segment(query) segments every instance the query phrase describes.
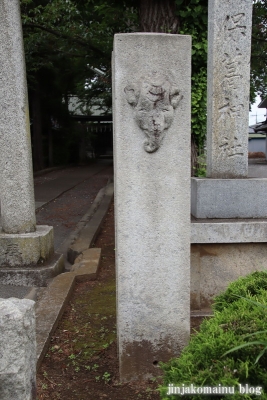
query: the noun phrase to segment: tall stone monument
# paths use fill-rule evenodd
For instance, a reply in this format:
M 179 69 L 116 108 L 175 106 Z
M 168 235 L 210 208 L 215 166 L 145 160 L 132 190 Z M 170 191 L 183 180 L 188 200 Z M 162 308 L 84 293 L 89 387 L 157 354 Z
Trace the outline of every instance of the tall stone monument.
M 199 218 L 267 218 L 266 200 L 267 196 L 267 183 L 260 179 L 248 178 L 248 136 L 250 61 L 252 14 L 252 0 L 244 0 L 240 1 L 230 0 L 225 1 L 217 0 L 209 0 L 208 37 L 208 96 L 207 119 L 207 178 L 192 178 L 191 210 L 194 217 Z M 255 199 L 254 193 L 257 193 L 257 199 Z
M 164 34 L 134 34 L 115 34 L 113 60 L 113 77 L 115 189 L 116 253 L 117 293 L 117 322 L 120 370 L 120 379 L 125 381 L 158 375 L 157 366 L 159 361 L 165 361 L 178 354 L 188 341 L 190 324 L 189 290 L 190 274 L 190 130 L 191 38 L 187 36 Z
M 19 285 L 43 284 L 46 279 L 56 274 L 64 267 L 62 257 L 54 256 L 53 233 L 53 228 L 46 226 L 36 226 L 34 197 L 29 116 L 25 65 L 21 21 L 19 0 L 1 0 L 0 5 L 0 185 L 1 207 L 0 256 L 0 283 L 11 283 Z
M 250 58 L 252 15 L 252 0 L 229 0 L 225 1 L 217 0 L 211 0 L 209 4 L 208 53 L 208 95 L 207 118 L 207 176 L 211 178 L 246 178 L 248 173 L 248 133 L 250 78 Z
M 191 283 L 191 303 L 193 308 L 202 310 L 210 305 L 214 296 L 222 292 L 230 282 L 253 271 L 267 269 L 267 179 L 248 177 L 248 160 L 247 156 L 248 142 L 249 90 L 249 71 L 252 16 L 252 0 L 209 0 L 208 35 L 208 105 L 207 109 L 208 121 L 207 144 L 207 178 L 192 178 L 191 209 L 193 216 L 191 226 Z

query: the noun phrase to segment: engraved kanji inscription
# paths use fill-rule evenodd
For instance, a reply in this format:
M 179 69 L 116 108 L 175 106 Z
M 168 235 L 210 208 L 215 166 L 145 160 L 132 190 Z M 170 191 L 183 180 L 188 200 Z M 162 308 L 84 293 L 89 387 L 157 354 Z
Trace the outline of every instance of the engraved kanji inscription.
M 224 157 L 226 155 L 227 157 L 242 156 L 244 155 L 244 150 L 241 143 L 239 141 L 237 137 L 232 138 L 228 136 L 224 136 L 222 140 L 221 145 L 219 145 L 220 155 L 220 156 Z
M 246 26 L 243 22 L 245 15 L 244 13 L 239 13 L 234 15 L 228 16 L 226 17 L 226 21 L 225 25 L 227 32 L 228 30 L 229 37 L 233 39 L 233 40 L 237 40 L 236 39 L 235 35 L 239 33 L 245 36 L 247 27 Z
M 7 265 L 17 265 L 22 263 L 22 256 L 21 252 L 17 243 L 9 243 L 7 246 L 5 253 L 5 261 Z

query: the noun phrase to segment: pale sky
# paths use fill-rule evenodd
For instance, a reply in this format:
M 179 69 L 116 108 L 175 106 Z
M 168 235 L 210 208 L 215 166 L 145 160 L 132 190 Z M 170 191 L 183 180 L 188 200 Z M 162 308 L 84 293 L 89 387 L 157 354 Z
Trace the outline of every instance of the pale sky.
M 260 96 L 257 96 L 256 102 L 253 104 L 251 108 L 251 112 L 249 112 L 249 125 L 253 125 L 260 122 L 264 121 L 266 118 L 266 109 L 264 108 L 259 108 L 257 107 L 261 100 Z

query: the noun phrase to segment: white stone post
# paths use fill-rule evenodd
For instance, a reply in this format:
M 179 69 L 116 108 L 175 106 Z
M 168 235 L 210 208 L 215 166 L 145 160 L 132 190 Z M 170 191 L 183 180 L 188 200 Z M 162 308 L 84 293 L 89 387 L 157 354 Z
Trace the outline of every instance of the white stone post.
M 5 233 L 26 233 L 35 231 L 35 213 L 32 170 L 31 147 L 29 117 L 26 78 L 22 33 L 19 0 L 1 0 L 0 5 L 0 172 L 1 216 L 2 228 Z
M 250 73 L 250 58 L 252 15 L 252 0 L 209 0 L 208 48 L 208 96 L 207 119 L 207 177 L 214 178 L 247 178 L 248 170 L 248 131 L 249 109 Z
M 117 317 L 120 375 L 122 381 L 144 378 L 158 374 L 157 364 L 179 354 L 188 341 L 190 324 L 189 284 L 190 280 L 190 129 L 191 37 L 183 35 L 137 33 L 115 35 L 113 61 L 114 150 L 115 154 L 115 207 L 116 229 Z
M 35 327 L 35 319 L 34 302 L 31 300 L 11 298 L 9 299 L 0 299 L 0 360 L 0 398 L 4 400 L 32 400 L 36 399 L 36 350 Z

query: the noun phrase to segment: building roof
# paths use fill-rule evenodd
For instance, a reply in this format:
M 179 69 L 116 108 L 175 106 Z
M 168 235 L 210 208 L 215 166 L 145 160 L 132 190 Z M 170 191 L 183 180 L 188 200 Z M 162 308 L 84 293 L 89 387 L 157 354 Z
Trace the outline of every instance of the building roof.
M 267 108 L 267 98 L 265 98 L 265 99 L 261 101 L 261 102 L 258 106 L 258 108 Z

